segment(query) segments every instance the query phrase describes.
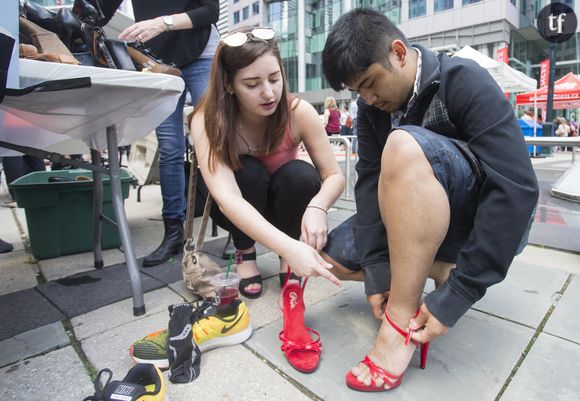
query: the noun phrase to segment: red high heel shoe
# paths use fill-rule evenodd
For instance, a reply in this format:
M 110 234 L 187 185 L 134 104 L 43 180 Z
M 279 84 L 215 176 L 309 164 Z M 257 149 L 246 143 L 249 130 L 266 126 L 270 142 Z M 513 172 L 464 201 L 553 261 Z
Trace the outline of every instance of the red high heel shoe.
M 303 373 L 310 373 L 316 370 L 319 363 L 322 344 L 321 345 L 319 333 L 305 326 L 304 321 L 304 312 L 305 306 L 303 300 L 303 290 L 309 278 L 305 278 L 302 287 L 298 281 L 289 283 L 290 274 L 288 274 L 281 292 L 283 302 L 283 306 L 284 328 L 279 334 L 279 338 L 282 342 L 281 350 L 283 351 L 288 362 L 297 370 Z M 309 333 L 315 334 L 314 341 Z
M 368 367 L 371 375 L 371 382 L 368 386 L 361 382 L 349 371 L 346 375 L 346 383 L 348 387 L 354 390 L 365 392 L 375 392 L 388 391 L 398 387 L 401 383 L 403 378 L 404 372 L 398 376 L 390 373 L 376 365 L 367 355 L 361 362 Z M 386 308 L 385 309 L 385 315 L 387 320 L 392 327 L 405 338 L 406 347 L 410 342 L 417 347 L 419 343 L 411 339 L 413 330 L 405 331 L 395 324 L 392 320 Z M 421 369 L 425 370 L 429 346 L 430 343 L 420 343 L 420 365 Z M 385 385 L 378 387 L 376 385 L 376 380 L 380 378 Z M 417 313 L 414 317 L 418 317 L 419 309 Z

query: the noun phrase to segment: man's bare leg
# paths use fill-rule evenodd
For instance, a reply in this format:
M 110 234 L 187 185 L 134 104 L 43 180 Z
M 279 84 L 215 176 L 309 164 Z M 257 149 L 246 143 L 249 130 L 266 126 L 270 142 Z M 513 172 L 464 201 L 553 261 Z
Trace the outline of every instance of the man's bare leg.
M 404 131 L 396 130 L 390 134 L 383 152 L 378 192 L 382 218 L 387 230 L 389 253 L 391 268 L 391 283 L 387 309 L 393 321 L 402 329 L 406 329 L 419 306 L 423 288 L 436 253 L 448 230 L 450 213 L 447 195 L 435 176 L 421 148 L 414 138 Z M 374 346 L 368 355 L 373 362 L 392 374 L 399 375 L 405 371 L 415 349 L 412 345 L 406 347 L 402 338 L 384 318 Z M 364 384 L 370 385 L 371 379 L 368 368 L 360 363 L 350 371 Z M 375 381 L 379 387 L 383 384 L 380 379 Z
M 330 270 L 336 277 L 343 281 L 364 281 L 364 273 L 362 269 L 358 270 L 352 270 L 347 268 L 341 264 L 324 252 L 321 252 L 321 255 L 325 261 L 333 265 L 333 269 Z M 455 268 L 455 264 L 434 260 L 429 271 L 428 278 L 434 279 L 435 287 L 437 288 L 446 281 L 452 269 Z

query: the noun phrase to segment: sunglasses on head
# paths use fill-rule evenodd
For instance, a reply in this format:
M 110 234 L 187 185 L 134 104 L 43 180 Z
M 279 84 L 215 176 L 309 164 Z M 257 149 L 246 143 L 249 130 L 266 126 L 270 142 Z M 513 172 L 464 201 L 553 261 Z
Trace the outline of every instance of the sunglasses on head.
M 251 34 L 255 38 L 263 40 L 270 40 L 274 38 L 275 34 L 273 29 L 267 27 L 265 28 L 255 28 L 250 31 L 246 32 L 235 32 L 227 34 L 221 38 L 221 42 L 231 47 L 238 47 L 244 45 L 249 39 Z

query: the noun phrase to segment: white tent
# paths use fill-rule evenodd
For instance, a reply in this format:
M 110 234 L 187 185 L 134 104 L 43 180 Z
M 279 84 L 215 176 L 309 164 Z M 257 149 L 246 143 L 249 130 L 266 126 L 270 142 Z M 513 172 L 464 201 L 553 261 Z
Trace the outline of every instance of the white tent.
M 514 69 L 505 63 L 494 60 L 469 46 L 465 46 L 453 55 L 473 60 L 488 71 L 504 92 L 512 93 L 534 91 L 537 87 L 537 81 Z

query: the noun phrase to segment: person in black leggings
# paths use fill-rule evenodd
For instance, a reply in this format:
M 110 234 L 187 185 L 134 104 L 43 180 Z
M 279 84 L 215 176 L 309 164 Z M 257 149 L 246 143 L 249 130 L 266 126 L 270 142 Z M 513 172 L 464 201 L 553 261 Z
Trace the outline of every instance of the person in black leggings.
M 203 180 L 200 191 L 203 198 L 209 191 L 216 202 L 211 213 L 213 220 L 231 232 L 236 251 L 237 271 L 242 279 L 239 288 L 244 297 L 255 298 L 261 295 L 262 279 L 256 263 L 255 242 L 259 242 L 280 256 L 280 282 L 287 277 L 289 268 L 299 276 L 321 275 L 338 285 L 338 281 L 327 269 L 331 266 L 318 255 L 326 242 L 328 229 L 327 212 L 344 188 L 344 180 L 316 111 L 308 102 L 291 97 L 288 92 L 278 48 L 272 30 L 268 28 L 249 28 L 223 36 L 218 46 L 207 91 L 190 118 L 192 138 Z M 298 147 L 303 142 L 312 163 L 298 160 Z

